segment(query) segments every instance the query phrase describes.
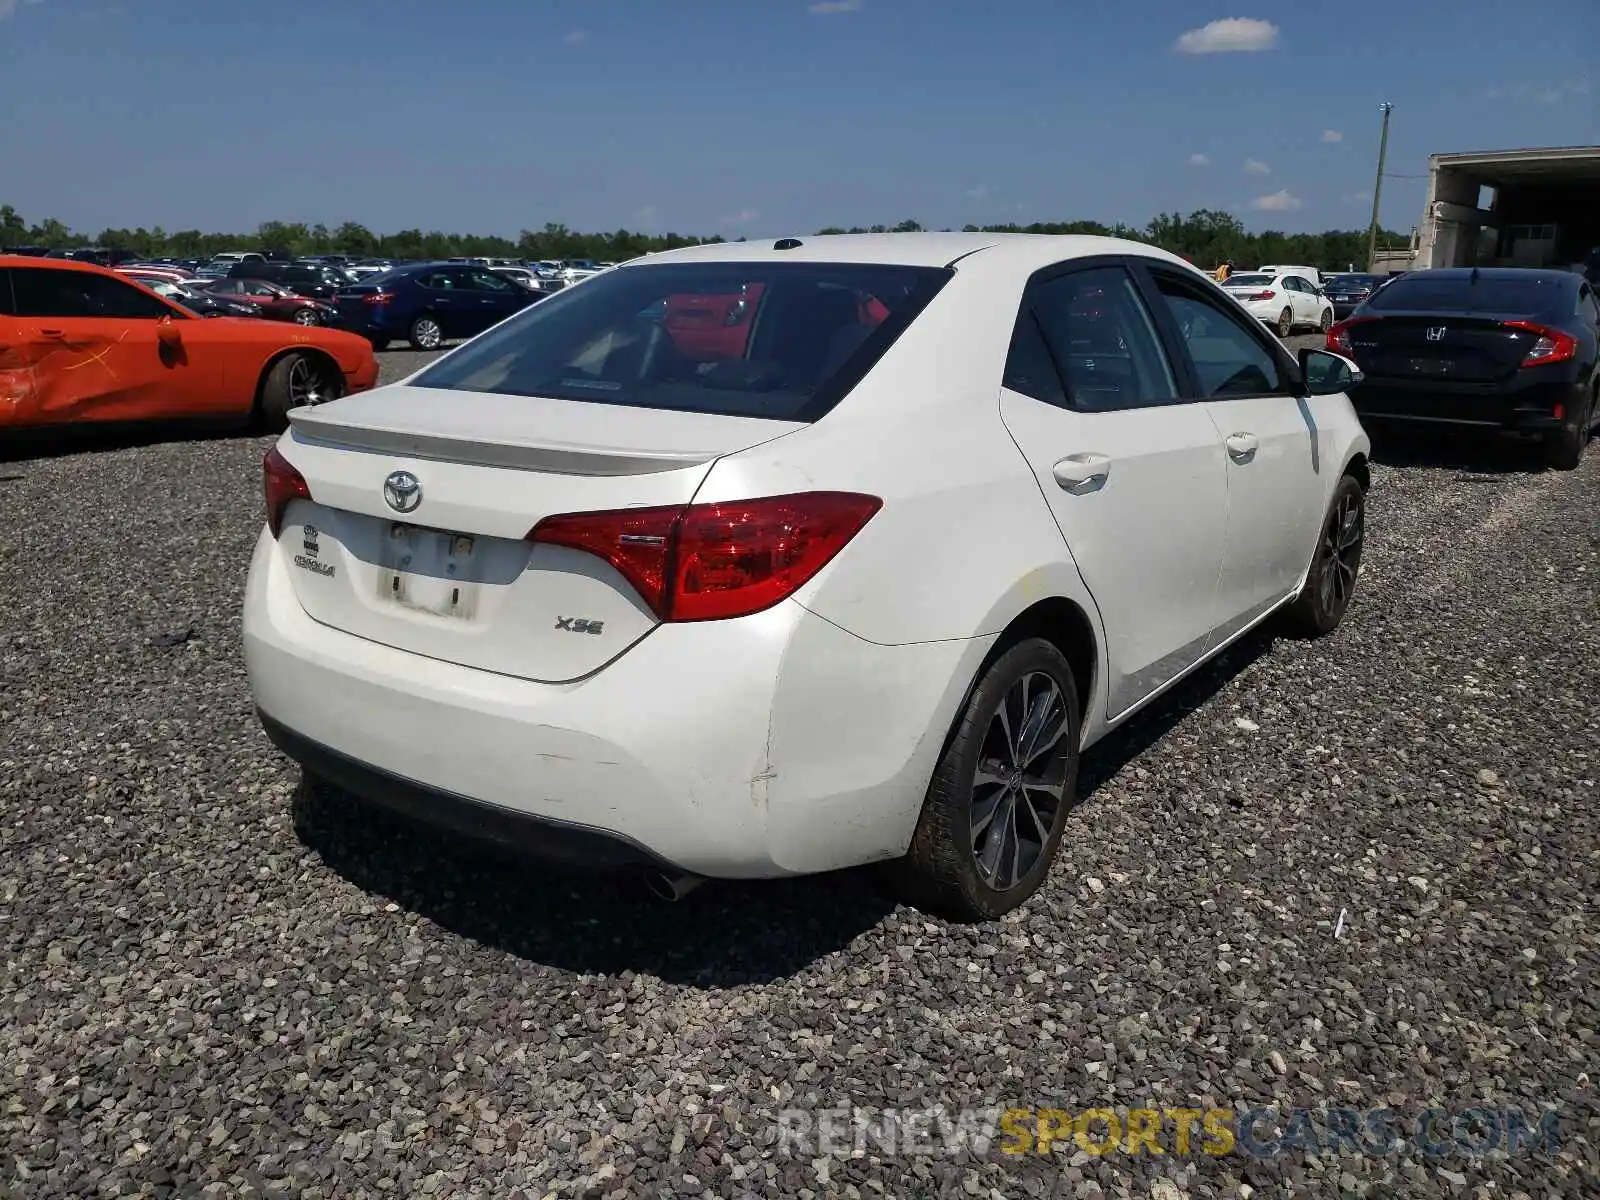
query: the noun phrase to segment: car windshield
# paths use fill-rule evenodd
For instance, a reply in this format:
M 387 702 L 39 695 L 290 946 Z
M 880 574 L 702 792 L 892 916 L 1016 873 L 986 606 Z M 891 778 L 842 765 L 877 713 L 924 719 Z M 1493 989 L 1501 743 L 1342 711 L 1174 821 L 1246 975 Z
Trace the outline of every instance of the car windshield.
M 1366 303 L 1372 311 L 1488 312 L 1539 315 L 1571 308 L 1567 286 L 1554 278 L 1538 276 L 1511 277 L 1483 274 L 1475 278 L 1466 274 L 1440 277 L 1429 272 L 1398 279 L 1378 291 Z
M 1225 282 L 1227 286 L 1236 286 L 1240 287 L 1261 286 L 1270 284 L 1275 277 L 1269 274 L 1249 273 L 1243 274 L 1230 275 Z
M 1326 288 L 1336 291 L 1343 289 L 1356 290 L 1374 287 L 1380 280 L 1378 276 L 1352 274 L 1336 276 L 1326 282 Z
M 540 303 L 424 370 L 412 383 L 420 387 L 559 398 L 585 402 L 796 421 L 814 420 L 853 386 L 949 279 L 951 272 L 939 268 L 796 262 L 668 263 L 618 269 Z

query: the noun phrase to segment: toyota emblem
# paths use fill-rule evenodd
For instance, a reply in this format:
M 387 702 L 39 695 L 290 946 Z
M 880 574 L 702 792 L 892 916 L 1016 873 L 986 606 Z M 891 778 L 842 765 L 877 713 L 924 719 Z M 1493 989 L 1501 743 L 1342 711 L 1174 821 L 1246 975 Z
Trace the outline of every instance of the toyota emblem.
M 414 511 L 419 505 L 422 498 L 421 483 L 415 475 L 407 471 L 397 471 L 390 474 L 384 482 L 383 489 L 385 500 L 390 507 L 398 512 L 407 513 Z

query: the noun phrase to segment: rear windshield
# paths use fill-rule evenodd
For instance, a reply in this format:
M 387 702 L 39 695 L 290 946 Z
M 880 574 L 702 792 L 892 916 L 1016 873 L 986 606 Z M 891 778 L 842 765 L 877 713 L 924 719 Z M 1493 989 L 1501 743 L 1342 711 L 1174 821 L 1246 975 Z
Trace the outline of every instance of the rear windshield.
M 1374 311 L 1414 310 L 1423 311 L 1542 314 L 1570 307 L 1570 301 L 1563 301 L 1568 289 L 1559 281 L 1547 278 L 1511 278 L 1483 275 L 1475 280 L 1466 275 L 1432 278 L 1425 273 L 1396 280 L 1373 295 L 1366 303 Z
M 795 421 L 816 420 L 854 386 L 951 277 L 949 269 L 856 264 L 757 262 L 658 264 L 621 268 L 596 276 L 529 309 L 432 365 L 411 381 L 414 386 L 560 398 L 595 403 Z
M 1381 281 L 1381 277 L 1369 275 L 1340 275 L 1332 278 L 1326 282 L 1326 287 L 1330 290 L 1371 288 Z
M 1275 277 L 1269 274 L 1249 273 L 1251 274 L 1237 274 L 1228 276 L 1224 283 L 1228 286 L 1260 286 L 1270 284 Z

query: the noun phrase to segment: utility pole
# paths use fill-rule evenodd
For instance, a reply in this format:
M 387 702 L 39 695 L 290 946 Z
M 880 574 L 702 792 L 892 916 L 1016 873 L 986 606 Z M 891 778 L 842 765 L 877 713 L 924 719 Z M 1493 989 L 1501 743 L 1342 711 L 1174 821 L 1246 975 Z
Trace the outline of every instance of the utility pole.
M 1380 105 L 1382 116 L 1382 129 L 1370 224 L 1367 268 L 1370 272 L 1375 269 L 1375 263 L 1379 222 L 1380 200 L 1385 167 L 1390 118 L 1394 107 L 1392 103 L 1385 102 Z

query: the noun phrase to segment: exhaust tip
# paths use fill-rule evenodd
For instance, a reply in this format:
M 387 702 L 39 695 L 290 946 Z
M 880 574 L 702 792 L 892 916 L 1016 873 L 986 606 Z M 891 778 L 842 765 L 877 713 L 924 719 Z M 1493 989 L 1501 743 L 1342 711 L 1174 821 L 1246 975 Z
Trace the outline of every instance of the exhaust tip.
M 651 872 L 646 874 L 645 881 L 649 890 L 659 898 L 668 902 L 679 902 L 701 884 L 703 878 L 690 874 L 677 874 L 662 872 Z

